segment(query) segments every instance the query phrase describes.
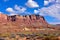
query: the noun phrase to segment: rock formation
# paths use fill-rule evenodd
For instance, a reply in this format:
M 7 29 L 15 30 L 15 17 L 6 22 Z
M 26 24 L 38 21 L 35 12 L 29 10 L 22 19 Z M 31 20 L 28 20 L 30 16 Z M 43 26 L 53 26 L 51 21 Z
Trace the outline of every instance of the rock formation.
M 7 20 L 7 15 L 0 13 L 0 22 L 6 22 Z
M 5 15 L 5 14 L 0 13 L 0 25 L 1 27 L 0 27 L 1 29 L 0 30 L 2 30 L 3 31 L 4 28 L 4 33 L 5 31 L 14 31 L 15 30 L 16 31 L 16 30 L 20 30 L 21 31 L 21 29 L 28 27 L 27 28 L 33 28 L 36 29 L 36 28 L 42 28 L 45 27 L 45 28 L 48 27 L 48 24 L 43 16 L 40 16 L 40 15 L 24 15 L 24 16 L 21 16 L 21 15 L 11 15 L 11 16 Z M 12 30 L 12 29 L 14 29 Z M 1 31 L 0 32 L 1 32 Z
M 15 22 L 16 22 L 20 24 L 23 23 L 27 24 L 25 25 L 29 25 L 40 26 L 38 25 L 42 26 L 40 25 L 44 26 L 43 25 L 45 26 L 46 24 L 46 27 L 48 23 L 46 22 L 43 16 L 37 15 L 26 15 L 22 16 L 18 15 L 14 15 L 10 16 L 3 14 L 0 13 L 0 22 L 12 22 L 10 21 Z

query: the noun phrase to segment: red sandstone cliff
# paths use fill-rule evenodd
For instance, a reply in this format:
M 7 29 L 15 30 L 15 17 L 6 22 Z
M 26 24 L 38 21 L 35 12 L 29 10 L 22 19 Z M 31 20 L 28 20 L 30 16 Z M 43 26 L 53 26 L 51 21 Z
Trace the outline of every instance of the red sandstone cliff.
M 48 24 L 45 20 L 43 16 L 37 15 L 28 15 L 22 16 L 16 15 L 8 16 L 4 14 L 1 14 L 0 12 L 0 22 L 4 22 L 2 23 L 7 22 L 16 22 L 18 26 L 18 24 L 23 24 L 27 26 L 33 26 L 38 27 L 42 26 L 46 27 Z
M 0 32 L 2 31 L 2 32 L 11 31 L 17 31 L 15 30 L 19 31 L 23 30 L 22 29 L 26 27 L 29 28 L 39 28 L 48 27 L 48 23 L 46 21 L 43 16 L 37 15 L 27 15 L 23 16 L 15 15 L 10 16 L 3 14 L 0 13 L 0 29 L 1 27 Z M 3 30 L 4 30 L 5 31 L 3 31 Z
M 7 20 L 7 15 L 0 13 L 0 22 L 6 22 Z

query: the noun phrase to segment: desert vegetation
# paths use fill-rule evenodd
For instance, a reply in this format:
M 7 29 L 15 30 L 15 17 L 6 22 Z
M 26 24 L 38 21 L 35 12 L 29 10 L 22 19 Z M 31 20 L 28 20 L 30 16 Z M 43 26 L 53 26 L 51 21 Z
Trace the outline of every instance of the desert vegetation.
M 38 33 L 30 32 L 25 31 L 25 32 L 12 33 L 0 33 L 0 40 L 60 40 L 60 33 L 59 32 L 55 33 L 57 32 L 49 33 L 40 33 L 42 32 Z

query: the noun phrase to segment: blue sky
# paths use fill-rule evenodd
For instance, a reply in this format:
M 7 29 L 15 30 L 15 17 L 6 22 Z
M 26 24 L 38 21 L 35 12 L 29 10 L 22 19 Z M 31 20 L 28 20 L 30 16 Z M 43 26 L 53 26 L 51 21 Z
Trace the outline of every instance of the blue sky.
M 11 15 L 20 14 L 24 15 L 29 14 L 38 14 L 44 16 L 44 17 L 48 23 L 53 24 L 60 24 L 60 16 L 59 18 L 60 14 L 60 10 L 59 12 L 60 8 L 60 0 L 0 0 L 0 12 L 6 14 Z
M 25 3 L 29 0 L 23 0 L 25 1 L 21 0 L 9 0 L 3 1 L 5 0 L 0 0 L 0 11 L 5 12 L 7 12 L 4 10 L 7 10 L 5 9 L 9 7 L 14 8 L 15 5 L 22 6 L 22 7 L 26 7 L 28 10 L 26 11 L 30 11 L 30 9 L 33 11 L 34 9 L 38 9 L 39 8 L 30 8 L 26 6 Z M 35 1 L 39 4 L 40 8 L 43 7 L 43 0 L 41 0 L 41 3 L 40 0 L 33 0 Z

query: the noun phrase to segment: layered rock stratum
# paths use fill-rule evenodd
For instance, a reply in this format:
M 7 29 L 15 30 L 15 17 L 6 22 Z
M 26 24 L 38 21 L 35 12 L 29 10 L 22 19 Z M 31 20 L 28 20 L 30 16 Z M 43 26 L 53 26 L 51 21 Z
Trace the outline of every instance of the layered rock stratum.
M 48 24 L 43 16 L 32 14 L 34 15 L 22 15 L 24 16 L 20 15 L 11 15 L 9 16 L 5 14 L 0 13 L 0 29 L 1 27 L 0 32 L 4 32 L 9 31 L 7 32 L 18 31 L 25 30 L 26 29 L 28 30 L 31 29 L 42 28 L 45 27 L 43 28 L 48 27 Z M 28 27 L 29 29 L 27 29 Z

